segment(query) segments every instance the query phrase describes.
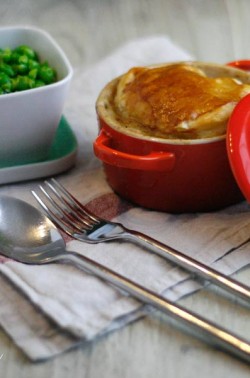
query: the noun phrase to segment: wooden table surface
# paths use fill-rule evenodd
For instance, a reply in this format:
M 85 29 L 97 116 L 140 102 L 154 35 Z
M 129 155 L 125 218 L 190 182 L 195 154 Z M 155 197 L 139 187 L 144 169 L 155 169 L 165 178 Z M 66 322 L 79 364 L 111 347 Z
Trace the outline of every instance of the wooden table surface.
M 0 25 L 30 24 L 45 29 L 56 39 L 65 51 L 74 67 L 87 67 L 108 54 L 125 42 L 133 38 L 160 34 L 169 36 L 173 41 L 200 60 L 223 62 L 250 57 L 250 24 L 249 20 L 250 8 L 250 1 L 245 0 L 66 0 L 0 0 Z M 191 377 L 236 378 L 249 377 L 249 366 L 233 358 L 212 349 L 196 339 L 181 332 L 161 314 L 155 314 L 97 340 L 82 348 L 78 348 L 47 362 L 41 363 L 31 363 L 16 347 L 4 332 L 0 330 L 0 377 L 9 378 L 40 378 L 49 377 L 57 378 L 74 377 L 99 378 L 166 377 L 187 378 Z M 217 295 L 215 291 L 207 289 L 180 301 L 180 303 L 236 331 L 242 335 L 249 326 L 249 308 L 241 307 L 235 298 L 228 300 Z M 234 276 L 246 283 L 250 283 L 250 268 Z

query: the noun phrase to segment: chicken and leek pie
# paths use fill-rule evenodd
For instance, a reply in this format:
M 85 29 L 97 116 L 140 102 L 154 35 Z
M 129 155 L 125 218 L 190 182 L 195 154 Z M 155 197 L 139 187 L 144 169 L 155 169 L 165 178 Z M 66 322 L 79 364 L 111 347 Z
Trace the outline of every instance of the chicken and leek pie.
M 193 139 L 208 138 L 225 134 L 228 120 L 235 106 L 241 98 L 250 92 L 250 82 L 249 75 L 242 70 L 242 74 L 223 65 L 221 69 L 216 65 L 203 65 L 186 62 L 152 67 L 134 67 L 116 80 L 113 86 L 111 102 L 112 111 L 116 118 L 125 128 L 138 131 L 143 135 L 172 139 Z

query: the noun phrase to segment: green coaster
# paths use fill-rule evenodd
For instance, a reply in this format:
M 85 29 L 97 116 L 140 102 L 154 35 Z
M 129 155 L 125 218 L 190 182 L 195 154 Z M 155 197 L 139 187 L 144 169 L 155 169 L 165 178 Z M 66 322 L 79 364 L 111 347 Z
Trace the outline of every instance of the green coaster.
M 54 175 L 67 170 L 75 164 L 77 149 L 77 140 L 65 117 L 63 116 L 58 126 L 55 137 L 53 142 L 47 160 L 30 164 L 10 166 L 4 166 L 0 167 L 0 184 L 10 183 L 40 178 Z
M 69 154 L 77 149 L 77 142 L 76 138 L 65 117 L 63 116 L 57 129 L 54 141 L 53 142 L 47 160 L 51 160 L 58 159 L 64 156 Z

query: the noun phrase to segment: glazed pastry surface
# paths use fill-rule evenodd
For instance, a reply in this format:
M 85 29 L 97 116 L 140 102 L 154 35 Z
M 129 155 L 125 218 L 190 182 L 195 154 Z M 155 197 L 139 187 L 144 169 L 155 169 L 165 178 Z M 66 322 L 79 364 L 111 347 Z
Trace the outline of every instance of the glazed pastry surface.
M 131 69 L 119 79 L 114 97 L 114 104 L 116 115 L 129 127 L 138 129 L 143 133 L 157 137 L 190 139 L 211 137 L 225 134 L 228 119 L 238 101 L 250 92 L 250 86 L 232 77 L 208 77 L 202 68 L 183 63 L 156 67 L 155 68 L 137 67 Z

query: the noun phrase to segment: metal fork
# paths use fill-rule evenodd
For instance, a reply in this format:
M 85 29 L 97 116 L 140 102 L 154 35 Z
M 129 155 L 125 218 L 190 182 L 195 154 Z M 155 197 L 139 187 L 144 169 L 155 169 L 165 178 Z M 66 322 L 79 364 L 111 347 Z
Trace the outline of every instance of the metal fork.
M 250 288 L 247 286 L 184 254 L 142 233 L 127 228 L 121 224 L 105 220 L 93 214 L 71 194 L 55 179 L 44 181 L 44 185 L 39 186 L 42 193 L 39 195 L 33 189 L 32 193 L 38 202 L 51 220 L 63 231 L 75 239 L 89 243 L 95 243 L 118 240 L 126 240 L 137 244 L 174 263 L 192 273 L 197 277 L 210 282 L 232 293 L 249 302 L 250 302 Z M 45 195 L 46 201 L 43 200 L 41 194 Z

